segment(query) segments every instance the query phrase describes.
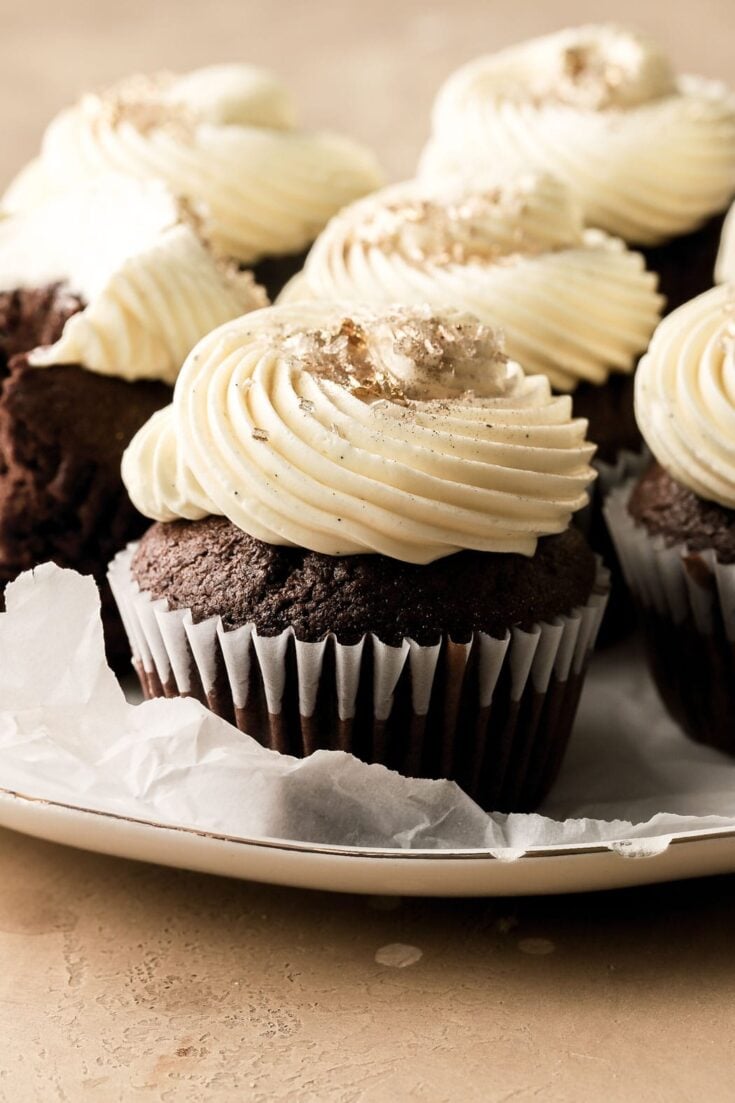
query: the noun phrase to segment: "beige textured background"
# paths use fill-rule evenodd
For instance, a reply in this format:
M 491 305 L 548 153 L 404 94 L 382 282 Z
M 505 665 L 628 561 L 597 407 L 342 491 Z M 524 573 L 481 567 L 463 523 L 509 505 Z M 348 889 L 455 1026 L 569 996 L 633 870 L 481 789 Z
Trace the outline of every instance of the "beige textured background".
M 381 1103 L 393 1100 L 580 1103 L 729 1103 L 733 1098 L 733 1022 L 735 879 L 721 879 L 611 895 L 522 901 L 392 902 L 337 897 L 233 883 L 73 852 L 0 832 L 0 1103 L 142 1100 Z M 391 175 L 409 174 L 424 136 L 432 91 L 448 70 L 474 53 L 570 22 L 603 18 L 633 21 L 665 41 L 682 67 L 725 77 L 731 74 L 734 0 L 669 0 L 665 3 L 583 0 L 455 0 L 454 4 L 398 0 L 269 2 L 261 0 L 0 1 L 0 181 L 33 153 L 47 116 L 83 88 L 140 68 L 181 68 L 220 59 L 247 58 L 278 68 L 300 94 L 306 121 L 348 129 L 378 148 Z M 381 948 L 397 942 L 419 948 L 421 958 L 402 969 L 375 961 Z

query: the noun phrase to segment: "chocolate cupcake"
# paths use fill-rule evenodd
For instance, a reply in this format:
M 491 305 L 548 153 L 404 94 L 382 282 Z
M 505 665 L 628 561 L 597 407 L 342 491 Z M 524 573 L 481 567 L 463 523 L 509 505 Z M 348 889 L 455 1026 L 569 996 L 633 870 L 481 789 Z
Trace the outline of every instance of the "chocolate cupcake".
M 122 486 L 119 469 L 123 451 L 134 434 L 155 411 L 171 402 L 171 387 L 183 359 L 196 341 L 213 327 L 267 301 L 249 274 L 224 269 L 212 258 L 183 209 L 161 185 L 112 176 L 0 221 L 0 583 L 2 587 L 20 572 L 48 559 L 93 575 L 103 583 L 109 558 L 145 527 Z M 125 641 L 108 591 L 104 592 L 109 653 L 114 662 L 124 653 Z
M 680 308 L 660 325 L 640 366 L 636 382 L 636 410 L 641 430 L 657 462 L 636 482 L 614 491 L 605 506 L 607 518 L 631 590 L 641 612 L 652 672 L 664 702 L 690 738 L 735 753 L 735 433 L 735 321 L 730 288 L 715 288 Z
M 470 62 L 451 76 L 440 91 L 433 112 L 433 135 L 422 157 L 422 174 L 430 177 L 491 171 L 529 169 L 554 173 L 572 189 L 584 208 L 586 221 L 642 249 L 648 267 L 659 273 L 669 311 L 710 287 L 723 216 L 735 191 L 735 99 L 724 85 L 693 76 L 676 77 L 668 57 L 654 44 L 632 31 L 605 25 L 594 25 L 558 32 Z
M 272 296 L 301 265 L 306 249 L 331 216 L 344 205 L 382 183 L 374 156 L 354 142 L 334 134 L 306 132 L 296 127 L 294 106 L 285 88 L 268 72 L 243 64 L 206 67 L 183 76 L 164 74 L 131 77 L 98 94 L 88 94 L 53 120 L 44 135 L 40 156 L 17 177 L 3 199 L 5 210 L 27 209 L 49 193 L 77 185 L 110 170 L 165 182 L 173 193 L 186 199 L 201 217 L 204 232 L 214 251 L 252 269 Z
M 123 458 L 123 477 L 135 504 L 158 524 L 114 562 L 110 575 L 146 696 L 192 694 L 273 749 L 303 755 L 319 748 L 341 749 L 420 777 L 452 777 L 488 808 L 533 808 L 549 787 L 563 755 L 605 599 L 605 574 L 569 518 L 585 501 L 593 447 L 584 441 L 585 422 L 571 419 L 571 399 L 552 396 L 547 378 L 525 374 L 503 354 L 497 335 L 470 315 L 408 307 L 379 310 L 342 304 L 303 303 L 270 308 L 223 327 L 200 342 L 183 367 L 171 405 L 139 431 Z
M 416 180 L 388 187 L 350 205 L 333 218 L 316 241 L 301 272 L 282 292 L 279 302 L 346 300 L 378 305 L 399 303 L 469 311 L 485 323 L 502 326 L 509 356 L 521 363 L 528 374 L 546 374 L 556 392 L 573 393 L 589 422 L 589 436 L 598 446 L 598 457 L 615 466 L 623 449 L 641 450 L 633 413 L 632 373 L 660 318 L 663 300 L 656 290 L 657 276 L 646 270 L 641 257 L 602 231 L 585 229 L 581 209 L 567 188 L 552 177 L 528 173 L 504 179 L 436 184 Z

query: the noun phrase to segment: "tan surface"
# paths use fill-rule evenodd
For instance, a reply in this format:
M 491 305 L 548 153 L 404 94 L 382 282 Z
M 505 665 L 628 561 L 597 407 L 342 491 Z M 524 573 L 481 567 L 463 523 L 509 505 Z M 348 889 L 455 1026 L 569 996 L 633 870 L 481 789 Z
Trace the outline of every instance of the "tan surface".
M 0 1102 L 114 1100 L 419 1101 L 640 1101 L 724 1103 L 733 1099 L 732 1007 L 735 882 L 725 879 L 606 896 L 515 902 L 406 902 L 386 911 L 375 902 L 232 883 L 85 855 L 0 832 Z M 449 69 L 484 45 L 490 48 L 528 33 L 611 13 L 637 21 L 666 41 L 682 66 L 724 76 L 731 72 L 733 0 L 607 4 L 580 0 L 430 3 L 399 0 L 269 2 L 210 0 L 128 0 L 126 4 L 0 0 L 0 180 L 7 177 L 32 153 L 47 115 L 82 87 L 139 67 L 181 67 L 223 58 L 249 57 L 280 68 L 303 97 L 308 119 L 348 128 L 379 148 L 392 175 L 409 172 L 423 136 L 432 89 Z M 424 956 L 402 970 L 375 962 L 379 948 L 396 943 L 419 947 Z

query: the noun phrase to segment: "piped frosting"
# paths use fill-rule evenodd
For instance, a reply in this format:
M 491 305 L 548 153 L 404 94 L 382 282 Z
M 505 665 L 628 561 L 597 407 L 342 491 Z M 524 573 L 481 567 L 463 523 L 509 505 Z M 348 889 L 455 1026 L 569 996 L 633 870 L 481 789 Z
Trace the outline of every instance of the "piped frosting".
M 58 341 L 30 353 L 33 365 L 75 363 L 97 372 L 129 379 L 157 379 L 173 383 L 188 352 L 204 334 L 222 323 L 265 304 L 268 299 L 249 274 L 216 259 L 198 233 L 198 225 L 190 210 L 159 182 L 142 182 L 120 176 L 107 176 L 20 213 L 0 218 L 0 290 L 30 289 L 60 284 L 82 300 L 84 308 L 69 318 Z
M 421 174 L 431 177 L 529 169 L 555 174 L 570 187 L 584 208 L 586 221 L 630 242 L 650 246 L 694 230 L 708 218 L 726 208 L 735 191 L 735 99 L 725 85 L 695 77 L 676 77 L 668 58 L 654 43 L 631 31 L 611 25 L 591 25 L 558 32 L 470 62 L 451 75 L 438 94 L 433 111 L 433 135 L 422 157 Z
M 123 478 L 136 506 L 147 516 L 162 521 L 219 514 L 255 538 L 274 544 L 299 546 L 330 555 L 380 553 L 409 562 L 425 563 L 464 548 L 533 554 L 539 536 L 564 531 L 573 512 L 586 504 L 594 446 L 585 441 L 586 421 L 572 418 L 570 398 L 553 396 L 545 376 L 528 377 L 506 357 L 499 334 L 467 314 L 406 307 L 372 309 L 351 304 L 304 303 L 271 307 L 224 326 L 203 339 L 188 357 L 176 386 L 173 405 L 153 417 L 134 439 L 123 458 Z
M 287 286 L 279 301 L 346 299 L 377 305 L 400 301 L 417 305 L 427 303 L 439 310 L 448 307 L 473 313 L 487 324 L 503 327 L 509 356 L 523 364 L 526 372 L 546 374 L 557 389 L 571 392 L 581 380 L 603 384 L 611 372 L 631 372 L 638 354 L 644 350 L 659 319 L 664 300 L 656 292 L 657 276 L 645 270 L 643 258 L 603 232 L 584 229 L 581 210 L 569 191 L 552 177 L 527 173 L 482 184 L 409 182 L 382 190 L 346 208 L 331 220 L 311 250 L 302 273 Z
M 654 335 L 648 352 L 641 362 L 636 378 L 635 405 L 638 423 L 645 440 L 657 460 L 673 478 L 702 498 L 735 510 L 735 287 L 725 285 L 711 290 L 680 307 L 662 322 Z
M 51 193 L 89 181 L 101 173 L 120 172 L 142 179 L 160 179 L 197 209 L 210 242 L 217 251 L 249 265 L 264 256 L 296 253 L 305 248 L 338 209 L 382 183 L 374 156 L 355 142 L 327 132 L 308 132 L 297 128 L 291 97 L 273 75 L 245 64 L 217 65 L 180 76 L 168 74 L 130 77 L 104 92 L 87 94 L 74 106 L 58 114 L 44 135 L 40 157 L 18 175 L 2 200 L 6 211 L 25 209 Z

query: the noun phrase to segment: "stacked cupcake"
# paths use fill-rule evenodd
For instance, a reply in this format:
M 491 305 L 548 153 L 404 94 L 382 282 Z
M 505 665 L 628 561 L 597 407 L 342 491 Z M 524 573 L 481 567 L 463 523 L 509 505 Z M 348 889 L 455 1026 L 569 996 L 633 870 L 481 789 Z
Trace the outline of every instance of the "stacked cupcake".
M 661 287 L 671 310 L 710 286 L 722 219 L 735 190 L 735 98 L 725 86 L 693 76 L 676 77 L 669 60 L 656 45 L 629 30 L 604 25 L 568 29 L 470 62 L 447 79 L 435 102 L 432 137 L 422 159 L 422 173 L 429 178 L 506 170 L 551 172 L 565 182 L 582 204 L 587 221 L 642 249 L 648 266 L 661 276 Z
M 572 514 L 586 503 L 594 447 L 585 441 L 585 422 L 571 418 L 571 399 L 553 395 L 545 376 L 527 375 L 505 356 L 498 334 L 469 315 L 406 307 L 377 309 L 322 302 L 275 306 L 219 328 L 192 350 L 177 381 L 173 404 L 144 425 L 126 453 L 122 472 L 134 503 L 158 524 L 113 563 L 111 577 L 146 694 L 195 695 L 274 749 L 303 754 L 320 747 L 343 749 L 414 775 L 454 777 L 487 808 L 534 808 L 554 778 L 568 739 L 588 658 L 605 604 L 606 578 L 578 530 L 568 527 Z
M 140 179 L 164 181 L 174 195 L 187 200 L 200 218 L 204 233 L 216 253 L 255 269 L 256 277 L 272 294 L 302 265 L 304 252 L 330 217 L 346 204 L 382 183 L 374 156 L 358 144 L 335 134 L 306 132 L 296 127 L 294 106 L 285 88 L 269 73 L 245 64 L 211 66 L 182 76 L 163 74 L 130 77 L 101 93 L 88 94 L 53 120 L 45 133 L 39 157 L 22 171 L 2 200 L 6 211 L 24 210 L 57 191 L 75 187 L 112 170 Z

